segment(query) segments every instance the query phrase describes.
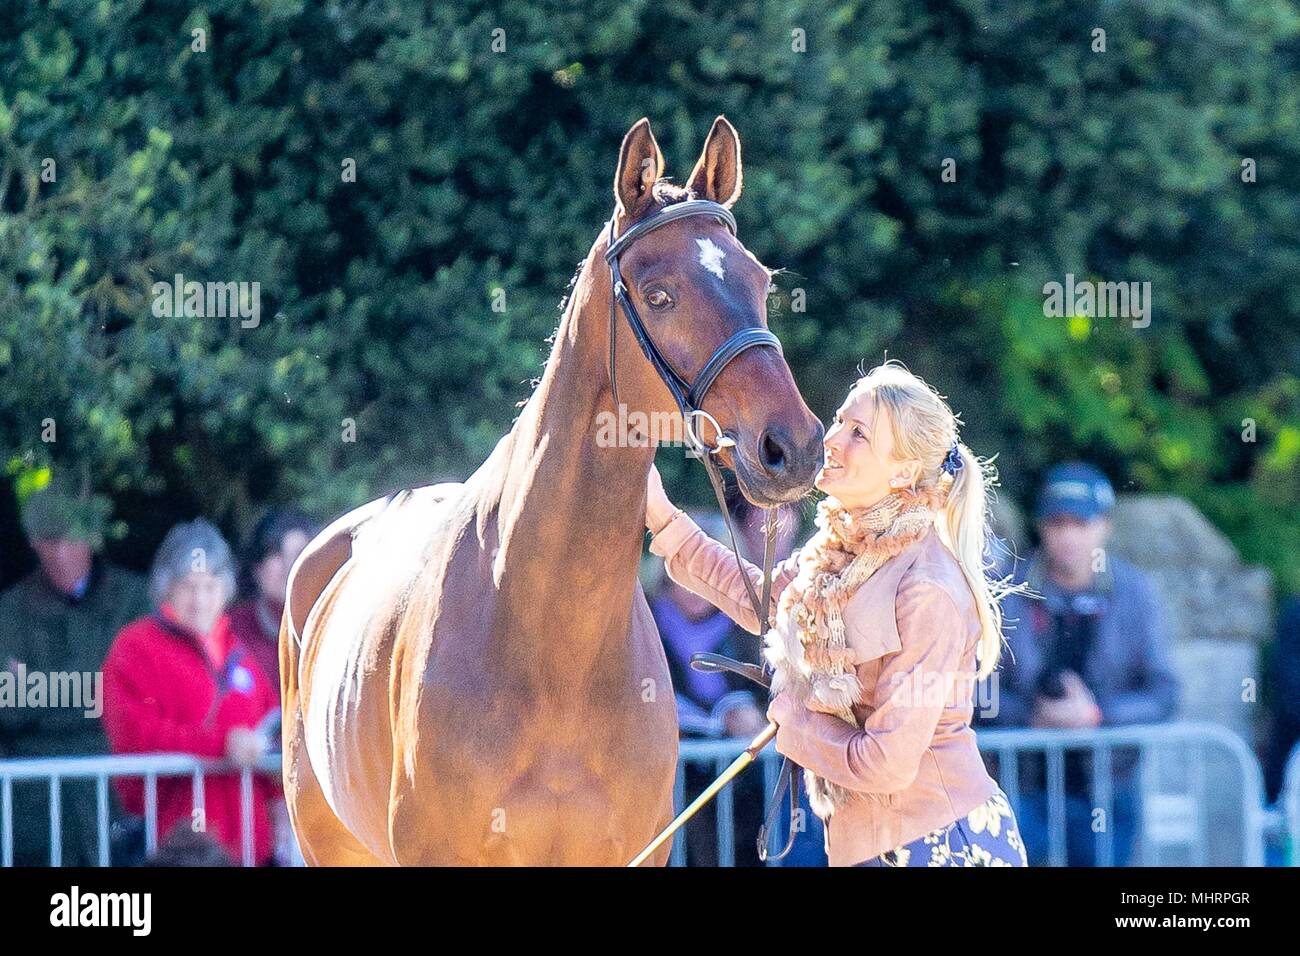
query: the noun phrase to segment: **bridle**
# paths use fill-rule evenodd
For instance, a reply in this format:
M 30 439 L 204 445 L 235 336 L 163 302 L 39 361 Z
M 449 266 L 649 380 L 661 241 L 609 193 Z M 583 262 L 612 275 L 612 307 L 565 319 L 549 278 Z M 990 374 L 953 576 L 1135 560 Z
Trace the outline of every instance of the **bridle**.
M 729 208 L 709 200 L 688 200 L 668 206 L 632 226 L 620 236 L 613 234 L 617 216 L 611 217 L 605 259 L 609 263 L 611 284 L 609 343 L 609 373 L 614 405 L 618 406 L 616 363 L 618 306 L 622 311 L 640 348 L 673 397 L 682 416 L 687 444 L 705 465 L 727 528 L 740 573 L 763 634 L 770 628 L 771 571 L 775 547 L 775 509 L 767 509 L 765 525 L 766 535 L 761 600 L 745 570 L 727 504 L 721 474 L 713 457 L 728 447 L 735 447 L 735 440 L 724 433 L 716 419 L 701 407 L 706 394 L 724 368 L 734 359 L 750 348 L 769 345 L 781 352 L 780 340 L 767 329 L 752 325 L 734 332 L 715 351 L 691 383 L 673 368 L 650 336 L 629 295 L 620 270 L 620 257 L 636 240 L 669 223 L 692 216 L 710 216 L 725 224 L 734 237 L 737 228 L 735 219 Z M 694 423 L 699 418 L 706 418 L 714 428 L 715 444 L 706 446 Z
M 782 353 L 780 340 L 767 329 L 753 325 L 738 330 L 721 343 L 691 382 L 675 370 L 650 336 L 629 295 L 620 270 L 620 257 L 637 239 L 669 223 L 692 216 L 710 216 L 722 222 L 735 237 L 738 226 L 729 208 L 709 200 L 688 200 L 668 206 L 632 226 L 619 237 L 613 233 L 617 215 L 611 217 L 605 258 L 609 265 L 611 286 L 609 337 L 609 375 L 615 410 L 619 405 L 616 375 L 617 313 L 620 307 L 642 352 L 666 386 L 681 413 L 687 444 L 704 464 L 725 522 L 739 572 L 760 628 L 760 637 L 771 628 L 770 606 L 776 533 L 776 509 L 765 509 L 765 541 L 760 596 L 746 572 L 726 499 L 721 473 L 714 457 L 726 448 L 735 446 L 735 439 L 725 434 L 716 419 L 701 407 L 706 395 L 724 368 L 747 349 L 767 345 Z M 760 858 L 781 859 L 793 846 L 797 803 L 794 765 L 786 758 L 783 762 L 769 813 L 758 837 Z M 727 670 L 741 675 L 767 688 L 771 680 L 766 668 L 711 654 L 696 654 L 691 663 L 695 669 L 708 671 Z M 791 820 L 787 842 L 780 854 L 769 855 L 766 836 L 772 828 L 784 788 L 789 787 Z M 696 419 L 707 419 L 714 429 L 714 445 L 707 445 L 697 430 Z
M 734 445 L 734 439 L 725 435 L 715 419 L 701 407 L 706 394 L 724 368 L 744 351 L 757 346 L 771 346 L 781 352 L 780 340 L 767 329 L 757 326 L 746 327 L 735 332 L 718 347 L 691 383 L 675 370 L 652 340 L 629 295 L 620 270 L 620 257 L 636 240 L 669 223 L 692 216 L 710 216 L 724 223 L 734 237 L 737 228 L 734 216 L 724 205 L 708 200 L 688 200 L 667 207 L 632 226 L 620 236 L 614 236 L 615 216 L 609 222 L 609 240 L 604 258 L 609 263 L 612 292 L 610 307 L 609 372 L 614 404 L 618 405 L 616 370 L 617 306 L 621 308 L 640 348 L 671 394 L 682 416 L 687 440 L 693 451 L 703 456 Z M 696 430 L 695 419 L 706 417 L 715 430 L 716 445 L 708 447 Z

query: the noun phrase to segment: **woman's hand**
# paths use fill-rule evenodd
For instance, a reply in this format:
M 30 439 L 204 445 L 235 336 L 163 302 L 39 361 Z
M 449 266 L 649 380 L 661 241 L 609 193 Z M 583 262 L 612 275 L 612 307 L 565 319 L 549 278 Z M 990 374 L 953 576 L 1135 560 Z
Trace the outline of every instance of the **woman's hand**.
M 676 511 L 675 507 L 664 491 L 661 477 L 656 466 L 652 462 L 648 476 L 646 514 L 645 518 L 646 526 L 653 534 L 657 534 L 668 522 Z
M 784 690 L 774 697 L 769 704 L 766 715 L 769 721 L 776 723 L 778 727 L 791 722 L 795 719 L 796 710 L 800 705 L 794 700 L 790 691 Z
M 808 713 L 805 705 L 795 700 L 791 691 L 783 690 L 772 699 L 766 713 L 768 720 L 777 725 L 778 730 L 775 740 L 775 748 L 780 755 L 793 757 L 798 750 L 798 740 L 802 724 L 801 717 Z

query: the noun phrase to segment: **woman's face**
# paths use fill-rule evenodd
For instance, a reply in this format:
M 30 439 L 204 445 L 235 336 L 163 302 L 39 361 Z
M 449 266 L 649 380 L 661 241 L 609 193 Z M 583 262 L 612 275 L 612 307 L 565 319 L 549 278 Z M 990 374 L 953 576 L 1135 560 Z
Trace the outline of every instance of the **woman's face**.
M 173 582 L 166 599 L 181 624 L 195 633 L 206 636 L 211 632 L 224 609 L 229 598 L 225 579 L 206 571 L 193 571 Z
M 868 391 L 852 391 L 839 410 L 824 439 L 824 463 L 814 484 L 818 489 L 834 497 L 847 508 L 864 508 L 876 504 L 893 491 L 912 484 L 920 470 L 920 462 L 914 459 L 901 461 L 894 457 L 894 442 L 888 412 L 877 404 Z

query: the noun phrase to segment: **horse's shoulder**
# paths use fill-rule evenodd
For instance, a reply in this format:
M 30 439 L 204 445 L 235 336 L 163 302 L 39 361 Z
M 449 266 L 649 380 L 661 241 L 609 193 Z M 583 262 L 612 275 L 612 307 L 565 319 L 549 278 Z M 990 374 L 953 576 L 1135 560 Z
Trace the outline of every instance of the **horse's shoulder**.
M 373 549 L 381 549 L 393 557 L 413 549 L 421 549 L 435 531 L 448 510 L 459 498 L 464 488 L 462 483 L 446 482 L 438 484 L 403 490 L 381 500 L 383 506 L 368 514 L 352 528 L 353 552 L 359 555 L 369 554 Z
M 339 517 L 319 533 L 301 553 L 290 572 L 286 607 L 295 637 L 301 634 L 313 606 L 342 567 L 353 558 L 370 559 L 393 572 L 417 560 L 437 523 L 440 513 L 458 497 L 463 485 L 454 481 L 400 491 L 371 501 Z

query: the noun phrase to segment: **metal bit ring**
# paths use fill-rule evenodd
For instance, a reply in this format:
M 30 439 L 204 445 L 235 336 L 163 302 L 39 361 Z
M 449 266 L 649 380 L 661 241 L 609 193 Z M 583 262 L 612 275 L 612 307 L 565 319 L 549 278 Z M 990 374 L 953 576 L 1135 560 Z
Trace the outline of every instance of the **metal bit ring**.
M 698 453 L 716 454 L 728 447 L 734 447 L 736 443 L 734 439 L 724 433 L 720 425 L 714 417 L 702 408 L 696 408 L 688 412 L 684 419 L 685 432 L 687 441 L 691 448 Z M 712 426 L 716 436 L 716 444 L 711 447 L 705 444 L 695 426 L 694 421 L 697 416 L 703 416 Z

